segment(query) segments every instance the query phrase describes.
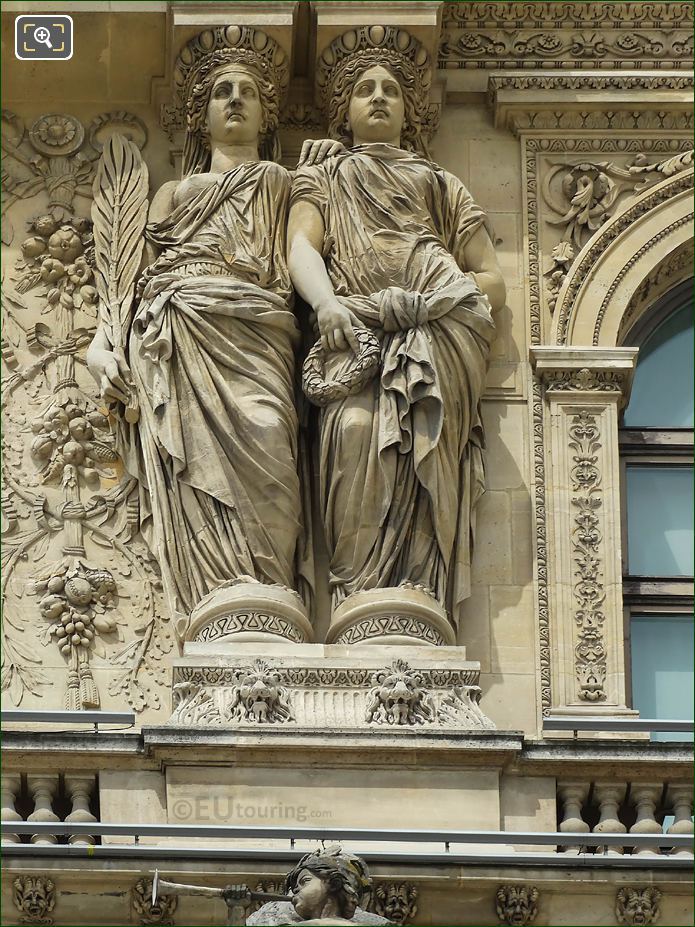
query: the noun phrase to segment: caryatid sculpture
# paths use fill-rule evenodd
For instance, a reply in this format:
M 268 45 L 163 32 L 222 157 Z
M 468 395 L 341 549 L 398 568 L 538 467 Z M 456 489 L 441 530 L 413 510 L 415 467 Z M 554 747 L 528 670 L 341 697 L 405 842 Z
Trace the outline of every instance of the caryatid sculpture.
M 504 305 L 505 290 L 484 215 L 460 180 L 434 164 L 423 151 L 421 117 L 426 111 L 430 73 L 427 52 L 410 34 L 394 27 L 364 27 L 338 37 L 320 58 L 317 78 L 329 118 L 329 133 L 349 147 L 324 163 L 300 169 L 293 180 L 289 230 L 289 268 L 296 289 L 315 310 L 320 338 L 305 364 L 304 391 L 320 406 L 320 497 L 329 552 L 333 615 L 328 640 L 350 643 L 372 640 L 452 644 L 459 605 L 469 594 L 476 503 L 483 492 L 483 432 L 479 407 L 494 328 L 492 313 Z
M 215 621 L 217 637 L 239 634 L 242 639 L 308 640 L 312 632 L 296 588 L 298 542 L 302 532 L 294 371 L 298 329 L 292 307 L 292 288 L 285 257 L 290 173 L 274 161 L 280 100 L 289 80 L 285 52 L 265 32 L 231 25 L 205 31 L 187 43 L 176 62 L 175 79 L 187 118 L 182 181 L 165 183 L 152 200 L 146 233 L 148 265 L 139 278 L 134 316 L 117 319 L 118 307 L 102 298 L 102 321 L 88 353 L 88 364 L 106 398 L 127 406 L 121 450 L 126 468 L 140 483 L 141 529 L 159 563 L 170 608 L 178 619 L 178 631 L 190 640 Z M 119 183 L 118 202 L 136 201 L 118 155 L 115 165 L 103 165 L 95 190 L 95 232 L 120 255 L 138 230 L 121 214 L 120 239 L 112 229 L 113 190 Z M 114 271 L 104 259 L 99 268 L 104 281 Z

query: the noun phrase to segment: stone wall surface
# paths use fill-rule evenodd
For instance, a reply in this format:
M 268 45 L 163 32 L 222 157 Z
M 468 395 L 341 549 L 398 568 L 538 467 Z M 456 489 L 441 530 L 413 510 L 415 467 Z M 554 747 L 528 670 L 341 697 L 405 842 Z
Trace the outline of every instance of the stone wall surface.
M 94 834 L 68 838 L 94 858 L 55 855 L 66 837 L 11 835 L 2 888 L 3 924 L 241 924 L 250 913 L 216 897 L 173 896 L 153 911 L 150 882 L 156 867 L 171 881 L 220 888 L 233 882 L 280 895 L 286 871 L 319 841 L 284 837 L 256 837 L 256 856 L 215 859 L 214 850 L 247 848 L 249 841 L 212 836 L 195 843 L 210 855 L 183 857 L 184 836 L 145 836 L 140 846 L 172 849 L 171 856 L 137 858 L 133 835 L 97 835 L 97 824 L 238 825 L 405 830 L 661 834 L 664 813 L 672 834 L 692 833 L 691 759 L 684 745 L 649 744 L 637 733 L 614 739 L 543 737 L 543 719 L 573 716 L 634 718 L 625 663 L 618 416 L 629 396 L 637 352 L 624 338 L 660 295 L 692 276 L 692 4 L 632 3 L 113 3 L 52 4 L 74 18 L 75 52 L 70 61 L 20 62 L 13 56 L 15 15 L 44 12 L 44 4 L 5 2 L 2 9 L 3 165 L 3 709 L 135 711 L 135 727 L 126 734 L 53 733 L 38 739 L 31 721 L 9 724 L 3 771 L 3 820 L 94 823 Z M 475 522 L 469 595 L 452 598 L 453 574 L 439 584 L 383 582 L 350 594 L 329 589 L 329 564 L 339 546 L 323 523 L 318 492 L 320 415 L 299 401 L 300 447 L 287 452 L 305 480 L 304 523 L 314 525 L 292 582 L 249 582 L 243 570 L 179 608 L 172 606 L 170 564 L 147 545 L 146 501 L 123 461 L 127 429 L 143 443 L 150 406 L 141 392 L 139 425 L 125 416 L 132 405 L 106 403 L 87 367 L 87 350 L 106 317 L 99 291 L 99 239 L 113 232 L 113 218 L 92 226 L 99 158 L 129 157 L 149 196 L 179 178 L 192 149 L 181 102 L 193 88 L 186 49 L 205 59 L 204 29 L 226 54 L 259 34 L 275 54 L 267 71 L 289 85 L 278 118 L 283 167 L 294 172 L 304 142 L 328 135 L 327 73 L 355 53 L 406 55 L 421 93 L 417 139 L 484 212 L 494 255 L 472 272 L 493 304 L 499 278 L 504 290 L 480 396 L 486 490 L 476 508 L 456 494 L 458 510 L 437 513 L 443 524 Z M 343 840 L 344 849 L 365 855 L 375 882 L 370 913 L 412 925 L 692 923 L 689 874 L 656 848 L 640 850 L 642 866 L 627 869 L 621 847 L 587 854 L 566 846 L 566 865 L 534 864 L 529 855 L 558 851 L 555 845 L 460 841 L 452 849 L 467 860 L 447 862 L 440 840 L 419 844 L 404 837 L 400 842 Z M 302 358 L 315 341 L 305 304 L 299 300 Z M 462 372 L 452 365 L 439 379 L 445 392 Z M 251 537 L 252 519 L 235 518 Z M 283 528 L 269 532 L 280 550 Z M 287 462 L 277 453 L 272 476 Z M 168 222 L 173 198 L 158 216 Z

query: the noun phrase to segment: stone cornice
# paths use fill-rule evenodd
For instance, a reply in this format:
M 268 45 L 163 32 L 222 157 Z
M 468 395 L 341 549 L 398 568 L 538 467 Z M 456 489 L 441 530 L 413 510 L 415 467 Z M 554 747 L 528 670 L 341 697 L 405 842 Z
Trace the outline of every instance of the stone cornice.
M 547 390 L 582 393 L 596 392 L 628 395 L 638 352 L 636 348 L 616 348 L 539 346 L 530 348 L 530 359 L 535 372 Z
M 448 2 L 444 4 L 443 23 L 445 28 L 457 27 L 536 28 L 582 28 L 611 27 L 622 30 L 661 29 L 672 29 L 679 26 L 686 27 L 693 22 L 693 4 L 688 2 L 588 2 L 584 0 L 565 2 L 544 2 Z
M 487 102 L 493 112 L 496 125 L 520 131 L 533 128 L 538 113 L 556 115 L 556 120 L 544 121 L 541 128 L 625 128 L 625 120 L 620 115 L 627 115 L 660 113 L 678 117 L 683 124 L 678 127 L 687 130 L 693 104 L 693 77 L 678 71 L 643 71 L 635 74 L 618 71 L 576 70 L 559 71 L 545 70 L 533 72 L 515 71 L 490 75 L 487 85 Z M 588 114 L 604 114 L 608 111 L 612 114 L 612 120 L 605 121 L 605 125 L 595 126 L 586 118 Z M 577 126 L 572 126 L 572 117 L 576 115 Z

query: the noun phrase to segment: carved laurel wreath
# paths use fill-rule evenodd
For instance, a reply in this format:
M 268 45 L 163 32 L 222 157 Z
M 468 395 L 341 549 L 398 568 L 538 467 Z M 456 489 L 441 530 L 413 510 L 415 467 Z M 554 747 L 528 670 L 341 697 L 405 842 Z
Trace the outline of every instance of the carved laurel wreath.
M 367 329 L 359 328 L 354 330 L 359 346 L 359 351 L 351 359 L 346 369 L 333 379 L 327 381 L 324 377 L 324 369 L 326 352 L 320 341 L 316 342 L 305 359 L 302 371 L 302 385 L 304 393 L 313 404 L 322 407 L 332 402 L 360 392 L 375 375 L 380 363 L 381 348 L 377 337 Z

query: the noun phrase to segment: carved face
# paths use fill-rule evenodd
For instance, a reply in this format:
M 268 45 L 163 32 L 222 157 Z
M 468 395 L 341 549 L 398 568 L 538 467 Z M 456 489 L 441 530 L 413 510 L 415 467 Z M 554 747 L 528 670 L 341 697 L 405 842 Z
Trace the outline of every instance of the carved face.
M 300 872 L 296 882 L 296 886 L 292 898 L 292 903 L 298 915 L 304 920 L 321 917 L 329 895 L 328 885 L 317 875 L 305 869 Z
M 398 924 L 402 924 L 413 915 L 413 908 L 417 895 L 416 889 L 411 885 L 402 884 L 388 886 L 378 885 L 375 892 L 379 906 L 378 910 L 381 915 Z
M 519 886 L 502 886 L 497 893 L 497 911 L 500 919 L 513 927 L 523 927 L 535 919 L 537 912 L 536 903 L 538 899 L 538 889 Z
M 657 889 L 621 889 L 618 894 L 618 915 L 621 923 L 643 927 L 653 924 L 657 918 L 657 906 L 660 895 Z
M 220 72 L 213 83 L 207 110 L 206 127 L 212 144 L 242 145 L 257 142 L 263 121 L 263 110 L 259 88 L 251 72 L 238 65 Z
M 377 142 L 399 144 L 405 113 L 403 94 L 399 82 L 390 71 L 379 64 L 367 69 L 357 79 L 352 90 L 348 113 L 348 123 L 353 135 L 354 144 Z

